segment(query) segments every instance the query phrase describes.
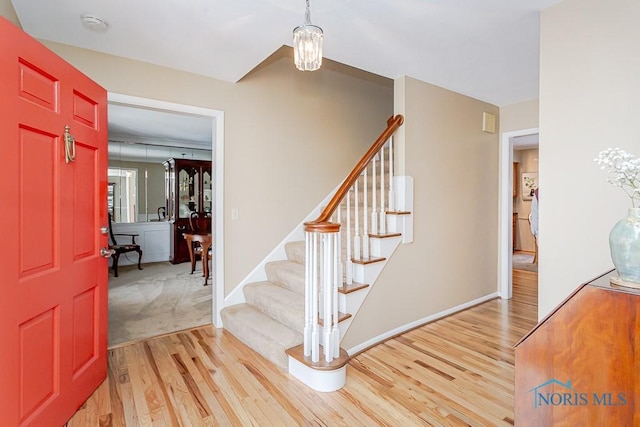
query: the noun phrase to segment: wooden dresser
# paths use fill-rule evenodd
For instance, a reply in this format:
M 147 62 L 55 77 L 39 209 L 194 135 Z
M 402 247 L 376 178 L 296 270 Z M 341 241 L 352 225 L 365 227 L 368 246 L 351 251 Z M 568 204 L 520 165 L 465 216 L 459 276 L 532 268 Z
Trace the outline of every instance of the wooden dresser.
M 610 272 L 581 286 L 520 341 L 515 347 L 515 426 L 640 426 L 640 290 L 610 285 L 609 278 L 616 272 Z

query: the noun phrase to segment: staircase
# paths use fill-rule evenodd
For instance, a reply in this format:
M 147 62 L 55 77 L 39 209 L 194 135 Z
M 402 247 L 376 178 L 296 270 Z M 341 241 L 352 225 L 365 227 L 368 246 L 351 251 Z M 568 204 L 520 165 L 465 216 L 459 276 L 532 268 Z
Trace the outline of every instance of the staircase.
M 221 312 L 224 327 L 243 342 L 283 369 L 288 371 L 314 389 L 322 391 L 338 390 L 344 384 L 348 354 L 338 346 L 340 341 L 384 266 L 400 243 L 412 240 L 412 224 L 410 212 L 406 210 L 398 211 L 394 207 L 399 199 L 401 205 L 408 206 L 402 196 L 412 192 L 410 177 L 392 177 L 393 151 L 391 135 L 403 123 L 402 115 L 390 119 L 387 128 L 328 203 L 318 218 L 300 225 L 304 230 L 305 240 L 295 239 L 303 233 L 292 233 L 293 238 L 283 243 L 285 259 L 272 260 L 264 264 L 265 279 L 243 284 L 241 288 L 243 302 L 225 307 Z M 399 198 L 394 195 L 394 184 L 402 190 Z M 384 157 L 384 146 L 389 154 Z
M 246 344 L 284 370 L 288 370 L 288 357 L 285 353 L 287 349 L 297 346 L 303 342 L 305 285 L 305 241 L 289 242 L 285 245 L 287 260 L 270 262 L 265 265 L 267 280 L 244 285 L 243 291 L 246 302 L 226 307 L 221 311 L 224 327 Z

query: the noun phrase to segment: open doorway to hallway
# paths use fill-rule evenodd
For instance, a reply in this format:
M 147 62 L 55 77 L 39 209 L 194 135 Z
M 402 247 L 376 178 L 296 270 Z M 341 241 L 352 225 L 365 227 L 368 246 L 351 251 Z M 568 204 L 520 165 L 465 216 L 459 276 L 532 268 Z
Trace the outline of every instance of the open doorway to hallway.
M 503 133 L 500 142 L 500 200 L 499 293 L 504 298 L 511 298 L 513 286 L 513 268 L 531 271 L 537 271 L 537 261 L 536 240 L 531 232 L 530 217 L 535 191 L 539 185 L 538 166 L 538 142 L 539 132 L 537 128 Z
M 109 200 L 109 209 L 118 220 L 113 225 L 115 233 L 136 234 L 143 251 L 143 271 L 135 269 L 135 259 L 120 258 L 119 277 L 115 277 L 110 269 L 109 286 L 109 347 L 144 338 L 210 323 L 219 324 L 216 303 L 223 291 L 222 243 L 223 135 L 224 117 L 222 112 L 198 107 L 109 93 L 109 167 L 113 169 L 137 169 L 138 180 L 135 185 L 122 185 L 125 195 L 119 193 Z M 172 243 L 181 244 L 170 236 L 181 235 L 177 218 L 169 215 L 171 198 L 165 189 L 182 188 L 177 177 L 172 183 L 163 163 L 172 158 L 214 165 L 203 176 L 189 177 L 205 189 L 191 196 L 200 196 L 211 220 L 211 232 L 215 237 L 211 268 L 210 286 L 203 286 L 202 269 L 199 262 L 193 275 L 188 259 L 177 259 Z M 185 180 L 185 193 L 193 190 L 193 185 Z M 176 190 L 175 197 L 182 195 Z M 126 215 L 121 214 L 124 207 Z
M 537 222 L 537 206 L 539 199 L 539 172 L 538 165 L 539 159 L 538 140 L 539 134 L 530 134 L 511 138 L 514 177 L 513 182 L 513 208 L 512 269 L 516 268 L 531 271 L 537 271 L 538 263 L 537 239 L 535 235 L 538 229 Z

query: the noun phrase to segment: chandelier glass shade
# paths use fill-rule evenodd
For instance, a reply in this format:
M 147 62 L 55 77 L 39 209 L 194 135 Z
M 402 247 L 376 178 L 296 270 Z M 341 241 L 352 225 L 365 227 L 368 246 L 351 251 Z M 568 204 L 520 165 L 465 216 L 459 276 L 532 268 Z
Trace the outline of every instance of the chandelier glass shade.
M 312 25 L 310 21 L 310 13 L 309 0 L 306 3 L 305 23 L 297 27 L 293 30 L 293 39 L 294 61 L 297 68 L 302 71 L 314 71 L 319 69 L 322 63 L 323 33 L 322 29 L 316 25 Z

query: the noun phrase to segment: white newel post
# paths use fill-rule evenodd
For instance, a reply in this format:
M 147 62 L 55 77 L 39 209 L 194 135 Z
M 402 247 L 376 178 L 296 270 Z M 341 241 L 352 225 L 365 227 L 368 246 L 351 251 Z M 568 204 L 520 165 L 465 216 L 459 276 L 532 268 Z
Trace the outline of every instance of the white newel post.
M 323 250 L 325 259 L 322 278 L 323 294 L 324 300 L 323 305 L 324 309 L 323 320 L 324 327 L 323 334 L 323 342 L 325 361 L 330 362 L 332 351 L 328 346 L 331 342 L 330 331 L 331 331 L 330 327 L 332 315 L 332 309 L 331 304 L 332 298 L 331 294 L 332 290 L 331 281 L 333 275 L 332 272 L 333 263 L 330 261 L 333 257 L 333 248 L 331 243 L 332 237 L 329 233 L 323 236 Z
M 338 306 L 339 308 L 338 290 L 342 283 L 343 276 L 341 267 L 341 238 L 339 233 L 334 236 L 334 272 L 332 280 L 332 306 L 333 312 L 332 321 L 331 338 L 332 358 L 336 358 L 339 357 L 340 351 L 340 336 L 338 327 L 339 317 Z
M 388 162 L 389 166 L 389 170 L 388 174 L 389 178 L 389 190 L 388 205 L 389 211 L 395 211 L 395 204 L 394 181 L 393 179 L 394 175 L 394 168 L 393 145 L 393 136 L 389 138 L 389 152 L 388 156 L 389 158 Z
M 342 281 L 340 252 L 341 248 L 339 231 L 340 227 L 334 227 L 335 231 L 326 232 L 310 231 L 305 232 L 306 259 L 305 266 L 305 316 L 304 339 L 304 357 L 310 357 L 313 363 L 319 362 L 321 355 L 321 346 L 325 361 L 330 362 L 340 354 L 339 347 L 340 339 L 338 325 L 338 289 Z
M 386 225 L 385 196 L 384 198 L 385 190 L 385 179 L 384 166 L 385 162 L 382 160 L 380 162 L 380 206 L 378 226 L 379 232 L 381 234 L 386 234 Z M 385 159 L 384 158 L 384 145 L 380 151 L 381 159 Z
M 319 308 L 320 304 L 319 297 L 320 288 L 319 281 L 319 271 L 321 268 L 321 248 L 318 247 L 321 240 L 317 232 L 313 234 L 314 251 L 315 251 L 312 264 L 313 266 L 313 276 L 311 293 L 312 301 L 312 311 L 310 314 L 312 321 L 313 328 L 312 339 L 313 350 L 312 351 L 312 361 L 315 363 L 319 361 L 320 330 L 319 323 Z
M 312 326 L 312 321 L 311 317 L 312 309 L 312 273 L 313 269 L 311 264 L 314 257 L 313 250 L 312 251 L 313 245 L 312 241 L 313 237 L 313 233 L 305 232 L 305 324 L 303 333 L 304 337 L 304 356 L 307 357 L 311 356 L 312 352 L 311 332 Z

